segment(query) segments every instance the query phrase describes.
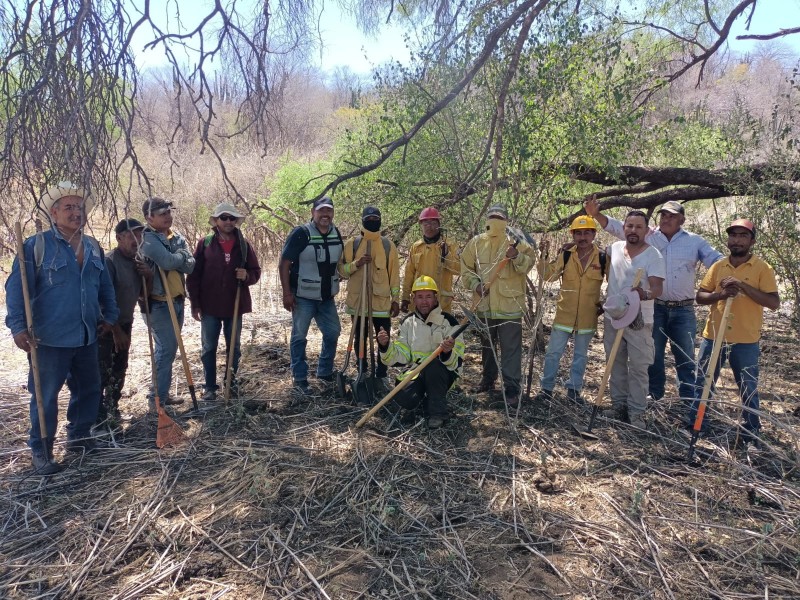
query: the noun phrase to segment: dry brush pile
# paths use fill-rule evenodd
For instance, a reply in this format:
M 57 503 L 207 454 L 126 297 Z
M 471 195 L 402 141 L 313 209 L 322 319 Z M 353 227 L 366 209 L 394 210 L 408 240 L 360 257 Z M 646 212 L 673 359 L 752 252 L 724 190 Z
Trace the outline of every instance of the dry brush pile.
M 744 453 L 735 439 L 736 402 L 713 409 L 717 436 L 699 444 L 700 466 L 685 464 L 687 441 L 677 429 L 677 399 L 653 408 L 652 435 L 644 437 L 626 425 L 599 424 L 599 442 L 582 441 L 569 426 L 586 423 L 587 413 L 558 396 L 550 406 L 528 404 L 510 418 L 488 398 L 466 392 L 477 379 L 477 355 L 470 355 L 463 385 L 450 396 L 453 418 L 443 430 L 429 433 L 421 420 L 387 433 L 385 421 L 375 418 L 361 431 L 352 427 L 363 411 L 325 392 L 299 403 L 288 390 L 287 322 L 274 319 L 248 322 L 242 372 L 244 400 L 191 415 L 187 407 L 175 415 L 192 440 L 178 449 L 156 451 L 154 423 L 144 415 L 145 355 L 132 366 L 132 396 L 123 402 L 132 419 L 108 437 L 110 447 L 86 457 L 66 456 L 69 468 L 48 480 L 32 476 L 24 443 L 27 420 L 21 353 L 4 356 L 4 370 L 11 377 L 3 393 L 2 482 L 0 489 L 0 596 L 12 598 L 620 598 L 800 598 L 800 492 L 797 453 L 798 402 L 796 345 L 774 322 L 765 344 L 764 405 L 769 413 L 766 450 L 758 455 Z M 588 369 L 595 384 L 603 365 L 597 343 Z M 731 380 L 724 380 L 719 397 L 735 399 Z M 187 324 L 188 351 L 195 357 L 193 326 Z

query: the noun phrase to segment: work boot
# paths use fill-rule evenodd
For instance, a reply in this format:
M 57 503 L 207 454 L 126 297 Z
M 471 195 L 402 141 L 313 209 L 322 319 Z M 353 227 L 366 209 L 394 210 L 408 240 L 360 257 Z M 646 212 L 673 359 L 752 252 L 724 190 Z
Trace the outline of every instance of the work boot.
M 84 438 L 72 439 L 68 439 L 65 448 L 67 453 L 84 453 L 88 454 L 97 449 L 98 445 L 96 439 L 92 437 L 82 437 Z
M 32 464 L 35 475 L 50 475 L 58 473 L 62 470 L 62 466 L 57 463 L 53 460 L 49 460 L 42 451 L 34 451 L 32 454 Z
M 438 429 L 442 427 L 445 423 L 445 419 L 441 417 L 436 416 L 428 417 L 428 429 Z
M 553 395 L 552 390 L 541 389 L 538 394 L 534 397 L 534 401 L 538 403 L 550 403 L 553 399 Z
M 602 411 L 601 416 L 607 419 L 619 421 L 623 422 L 627 422 L 627 411 L 624 409 L 612 407 L 613 408 L 606 409 Z
M 519 393 L 508 394 L 507 392 L 506 397 L 506 402 L 507 406 L 511 409 L 515 409 L 519 407 L 521 399 Z
M 182 397 L 175 397 L 168 395 L 166 399 L 161 401 L 162 406 L 175 405 L 182 405 L 186 400 Z
M 308 398 L 314 395 L 313 391 L 306 380 L 302 380 L 298 381 L 295 381 L 292 391 L 296 396 Z
M 473 393 L 484 393 L 493 391 L 495 387 L 495 382 L 490 380 L 485 379 L 481 379 L 479 384 L 473 388 Z
M 568 387 L 567 392 L 567 399 L 579 405 L 583 405 L 587 403 L 582 396 L 579 391 Z
M 206 389 L 201 399 L 202 401 L 207 402 L 215 402 L 217 399 L 217 389 Z
M 630 425 L 639 429 L 646 431 L 647 429 L 647 425 L 643 414 L 639 414 L 630 416 L 629 421 L 630 419 Z

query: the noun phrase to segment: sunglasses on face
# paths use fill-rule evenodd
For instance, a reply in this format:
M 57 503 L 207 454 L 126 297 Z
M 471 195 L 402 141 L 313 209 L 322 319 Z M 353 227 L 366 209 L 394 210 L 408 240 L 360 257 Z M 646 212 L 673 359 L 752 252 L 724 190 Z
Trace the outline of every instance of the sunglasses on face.
M 216 218 L 220 219 L 218 220 L 227 221 L 236 221 L 237 217 L 225 214 L 223 214 Z

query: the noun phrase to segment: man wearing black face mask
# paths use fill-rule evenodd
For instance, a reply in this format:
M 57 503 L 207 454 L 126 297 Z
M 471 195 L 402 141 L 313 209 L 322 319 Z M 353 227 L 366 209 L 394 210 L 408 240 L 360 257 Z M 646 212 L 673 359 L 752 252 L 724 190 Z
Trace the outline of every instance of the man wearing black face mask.
M 380 235 L 381 223 L 381 213 L 376 207 L 368 206 L 362 210 L 362 230 L 361 234 L 347 240 L 338 266 L 338 271 L 341 277 L 349 280 L 346 301 L 346 312 L 351 315 L 356 315 L 359 303 L 365 266 L 371 262 L 371 280 L 372 290 L 371 301 L 373 325 L 376 333 L 382 328 L 389 332 L 391 325 L 391 318 L 399 314 L 400 277 L 398 252 L 393 242 L 386 237 Z M 376 375 L 386 385 L 387 367 L 378 359 Z M 360 335 L 358 319 L 354 319 L 357 340 Z M 367 245 L 371 246 L 371 252 L 367 253 Z

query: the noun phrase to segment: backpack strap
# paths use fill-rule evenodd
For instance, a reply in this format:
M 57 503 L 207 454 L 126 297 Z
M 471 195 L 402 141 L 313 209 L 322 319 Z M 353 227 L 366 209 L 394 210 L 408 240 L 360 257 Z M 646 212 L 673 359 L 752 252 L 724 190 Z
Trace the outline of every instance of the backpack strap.
M 601 270 L 601 278 L 605 277 L 607 258 L 607 254 L 604 250 L 599 250 L 599 262 Z M 564 269 L 570 257 L 570 250 L 564 250 L 563 255 Z

